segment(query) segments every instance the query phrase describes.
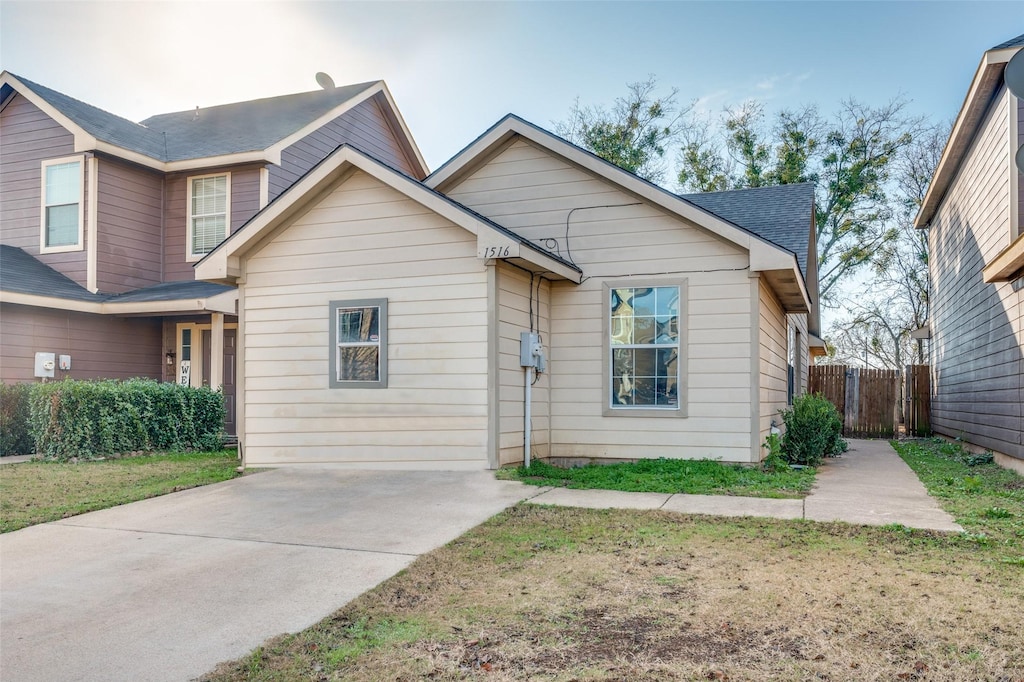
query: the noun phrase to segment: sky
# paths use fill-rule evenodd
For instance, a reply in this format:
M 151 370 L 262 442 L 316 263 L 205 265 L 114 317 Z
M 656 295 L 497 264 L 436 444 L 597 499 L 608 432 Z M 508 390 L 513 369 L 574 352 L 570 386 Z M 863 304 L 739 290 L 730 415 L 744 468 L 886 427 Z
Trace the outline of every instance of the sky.
M 769 111 L 815 103 L 826 113 L 848 97 L 878 105 L 900 95 L 910 101 L 910 112 L 944 122 L 956 116 L 984 50 L 1024 32 L 1024 0 L 997 2 L 370 2 L 25 2 L 0 0 L 0 67 L 136 122 L 154 114 L 317 89 L 315 73 L 327 72 L 338 85 L 384 79 L 432 171 L 510 111 L 547 129 L 568 116 L 576 98 L 583 105 L 610 105 L 631 83 L 655 75 L 664 92 L 678 87 L 678 100 L 713 114 L 751 98 L 761 100 Z

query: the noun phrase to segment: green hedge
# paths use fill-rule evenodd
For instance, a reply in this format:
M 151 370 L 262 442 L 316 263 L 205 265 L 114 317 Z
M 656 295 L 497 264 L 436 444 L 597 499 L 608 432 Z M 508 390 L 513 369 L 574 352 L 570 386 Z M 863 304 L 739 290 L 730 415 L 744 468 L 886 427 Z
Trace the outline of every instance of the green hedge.
M 64 460 L 75 458 L 87 459 L 128 452 L 163 450 L 215 450 L 222 446 L 225 411 L 222 394 L 206 388 L 197 389 L 145 379 L 133 379 L 126 381 L 63 381 L 28 385 L 28 430 L 31 441 L 29 449 L 46 458 Z
M 15 455 L 24 455 L 34 453 L 34 443 L 29 430 L 29 398 L 32 384 L 0 384 L 0 456 Z
M 818 466 L 823 458 L 837 456 L 847 449 L 847 444 L 842 438 L 842 419 L 834 405 L 820 394 L 805 394 L 794 398 L 793 407 L 780 411 L 786 427 L 781 440 L 782 453 L 790 463 L 814 466 Z

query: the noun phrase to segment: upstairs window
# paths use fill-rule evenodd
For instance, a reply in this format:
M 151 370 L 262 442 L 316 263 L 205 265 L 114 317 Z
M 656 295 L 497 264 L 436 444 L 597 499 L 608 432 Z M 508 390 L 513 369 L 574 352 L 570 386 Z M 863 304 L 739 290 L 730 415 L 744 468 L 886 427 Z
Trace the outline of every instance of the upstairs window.
M 334 301 L 330 302 L 330 369 L 329 384 L 331 388 L 387 388 L 387 299 L 369 299 L 370 300 Z
M 42 165 L 41 253 L 49 253 L 82 249 L 83 221 L 83 168 L 81 156 L 44 161 Z
M 188 178 L 188 260 L 198 260 L 211 251 L 227 236 L 230 217 L 229 205 L 230 189 L 230 178 L 228 174 L 194 177 Z

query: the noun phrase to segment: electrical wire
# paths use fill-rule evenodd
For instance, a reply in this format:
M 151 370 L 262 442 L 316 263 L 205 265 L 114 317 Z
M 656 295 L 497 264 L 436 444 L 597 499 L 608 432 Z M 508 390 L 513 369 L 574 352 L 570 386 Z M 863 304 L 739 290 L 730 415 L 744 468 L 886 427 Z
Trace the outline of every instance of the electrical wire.
M 565 259 L 574 265 L 578 265 L 573 259 L 571 253 L 571 249 L 569 240 L 570 222 L 573 213 L 577 211 L 607 208 L 625 207 L 641 205 L 642 201 L 622 204 L 585 206 L 573 208 L 567 213 L 566 222 L 565 237 L 567 253 Z

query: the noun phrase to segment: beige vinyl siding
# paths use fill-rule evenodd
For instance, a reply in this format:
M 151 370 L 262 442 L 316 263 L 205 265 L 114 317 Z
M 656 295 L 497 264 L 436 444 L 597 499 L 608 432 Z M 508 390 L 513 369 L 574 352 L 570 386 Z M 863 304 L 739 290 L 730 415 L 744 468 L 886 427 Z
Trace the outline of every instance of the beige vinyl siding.
M 763 281 L 759 281 L 760 353 L 760 379 L 759 400 L 760 406 L 759 443 L 763 443 L 769 432 L 773 420 L 780 428 L 782 424 L 778 411 L 787 407 L 788 385 L 788 337 L 787 317 L 778 299 Z
M 486 468 L 488 423 L 487 267 L 476 256 L 476 237 L 365 174 L 357 171 L 245 261 L 243 308 L 245 443 L 246 463 L 251 466 L 312 465 L 387 467 Z M 388 304 L 388 387 L 384 389 L 328 389 L 329 302 L 386 297 Z
M 520 365 L 520 333 L 531 329 L 530 319 L 531 281 L 529 274 L 500 262 L 498 273 L 498 349 L 500 417 L 499 438 L 499 466 L 523 462 L 524 456 L 525 369 Z M 539 376 L 531 388 L 531 458 L 543 459 L 549 457 L 550 413 L 549 399 L 551 367 L 549 362 L 548 370 Z M 550 306 L 551 286 L 549 281 L 534 279 L 533 286 L 534 327 L 539 332 L 546 351 L 550 348 Z
M 98 159 L 98 176 L 99 180 L 97 208 L 98 236 L 97 263 L 97 287 L 101 293 L 119 293 L 160 283 L 162 279 L 161 236 L 163 177 L 156 173 L 122 163 L 113 159 Z
M 283 150 L 280 165 L 269 167 L 269 197 L 271 201 L 342 144 L 348 143 L 369 155 L 407 174 L 411 174 L 413 167 L 399 145 L 396 136 L 376 99 L 368 99 Z
M 82 155 L 83 182 L 82 209 L 85 222 L 83 228 L 83 249 L 74 251 L 40 255 L 42 160 L 75 155 L 73 135 L 20 94 L 16 94 L 0 112 L 0 219 L 2 243 L 22 248 L 46 264 L 84 286 L 87 282 L 87 265 L 88 211 L 86 187 L 89 181 L 88 164 Z
M 0 309 L 0 379 L 6 382 L 39 381 L 33 377 L 35 352 L 48 352 L 71 355 L 73 369 L 65 375 L 73 379 L 126 379 L 134 377 L 160 378 L 163 357 L 160 320 L 153 318 L 122 318 L 8 304 L 1 304 Z M 63 378 L 64 373 L 57 371 L 57 378 Z
M 231 200 L 230 213 L 230 233 L 234 232 L 259 211 L 259 165 L 237 168 L 226 168 L 180 173 L 168 175 L 166 181 L 164 243 L 164 281 L 194 280 L 193 262 L 187 261 L 187 248 L 188 208 L 187 204 L 188 178 L 199 175 L 230 173 Z
M 751 461 L 751 301 L 746 252 L 625 193 L 612 185 L 518 138 L 448 192 L 453 198 L 580 265 L 588 279 L 579 286 L 556 282 L 551 291 L 550 379 L 551 391 L 551 457 L 631 459 L 647 457 L 718 458 L 729 461 Z M 688 349 L 682 382 L 688 384 L 687 417 L 602 416 L 605 406 L 603 347 L 604 283 L 669 284 L 686 278 L 688 294 L 680 324 Z M 614 208 L 580 209 L 619 204 Z M 570 237 L 566 244 L 567 219 Z
M 993 102 L 957 174 L 931 222 L 929 240 L 931 264 L 931 309 L 933 381 L 932 426 L 937 431 L 1018 458 L 1024 458 L 1022 407 L 1024 400 L 1024 329 L 1021 318 L 1022 292 L 1011 283 L 984 284 L 981 273 L 984 265 L 1004 248 L 1011 233 L 1010 202 L 1015 199 L 1011 189 L 1017 180 L 1011 169 L 1012 142 L 1009 135 L 1007 92 L 1004 88 Z

